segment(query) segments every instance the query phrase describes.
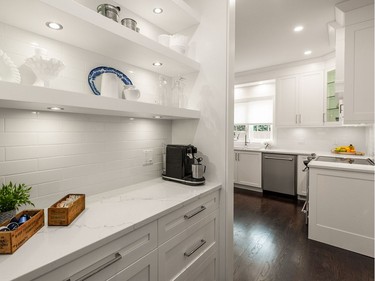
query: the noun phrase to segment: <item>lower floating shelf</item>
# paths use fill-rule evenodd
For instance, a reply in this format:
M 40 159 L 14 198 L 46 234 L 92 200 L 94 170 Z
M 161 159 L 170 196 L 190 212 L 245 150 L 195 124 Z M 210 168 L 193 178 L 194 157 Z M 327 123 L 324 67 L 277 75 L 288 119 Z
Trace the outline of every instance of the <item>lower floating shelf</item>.
M 20 85 L 13 83 L 0 81 L 0 108 L 4 108 L 23 109 L 37 111 L 48 111 L 50 107 L 62 107 L 64 112 L 75 113 L 101 115 L 120 116 L 143 118 L 155 118 L 155 116 L 161 116 L 162 119 L 200 119 L 200 111 L 196 110 L 185 109 L 170 107 L 154 104 L 131 101 L 99 96 L 76 93 L 72 92 L 41 87 Z

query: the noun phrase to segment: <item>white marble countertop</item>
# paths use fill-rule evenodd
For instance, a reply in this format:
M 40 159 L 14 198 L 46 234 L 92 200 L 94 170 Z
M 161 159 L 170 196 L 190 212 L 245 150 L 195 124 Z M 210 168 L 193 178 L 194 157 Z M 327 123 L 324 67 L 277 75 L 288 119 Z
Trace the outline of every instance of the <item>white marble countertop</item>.
M 33 236 L 12 255 L 0 255 L 0 279 L 4 281 L 13 280 L 24 281 L 29 280 L 56 268 L 117 238 L 161 217 L 166 214 L 183 206 L 198 198 L 221 188 L 221 184 L 208 182 L 201 186 L 190 186 L 163 180 L 160 178 L 124 188 L 86 197 L 86 210 L 70 225 L 61 227 L 47 226 L 47 210 L 45 210 L 45 226 Z
M 310 168 L 314 168 L 329 169 L 336 170 L 349 171 L 365 173 L 370 173 L 374 174 L 375 172 L 375 166 L 369 165 L 353 164 L 345 163 L 329 162 L 325 162 L 316 160 L 312 160 L 308 165 Z M 347 156 L 342 158 L 352 158 L 354 157 L 349 157 L 349 155 L 344 155 Z

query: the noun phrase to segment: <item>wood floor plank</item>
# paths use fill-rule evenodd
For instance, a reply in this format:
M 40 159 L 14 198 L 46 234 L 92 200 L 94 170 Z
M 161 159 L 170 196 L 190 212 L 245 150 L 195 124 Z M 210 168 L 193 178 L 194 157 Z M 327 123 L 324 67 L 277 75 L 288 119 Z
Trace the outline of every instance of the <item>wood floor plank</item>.
M 297 201 L 290 198 L 279 197 L 272 194 L 264 195 L 254 192 L 235 189 L 234 200 L 234 281 L 370 281 L 374 281 L 374 259 L 349 251 L 308 239 L 306 226 L 304 216 L 300 211 L 304 202 Z

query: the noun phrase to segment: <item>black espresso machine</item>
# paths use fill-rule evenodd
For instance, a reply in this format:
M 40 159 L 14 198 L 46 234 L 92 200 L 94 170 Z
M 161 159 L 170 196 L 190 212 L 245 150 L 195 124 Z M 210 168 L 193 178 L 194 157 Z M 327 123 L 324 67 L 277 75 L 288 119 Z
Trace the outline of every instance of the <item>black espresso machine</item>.
M 196 174 L 193 175 L 192 169 L 202 166 L 204 166 L 199 163 L 203 158 L 196 159 L 193 154 L 197 153 L 197 148 L 192 145 L 166 145 L 165 166 L 165 170 L 163 171 L 162 178 L 166 180 L 174 181 L 189 185 L 200 185 L 205 183 L 205 179 L 202 174 L 197 178 Z M 196 164 L 196 160 L 199 162 Z

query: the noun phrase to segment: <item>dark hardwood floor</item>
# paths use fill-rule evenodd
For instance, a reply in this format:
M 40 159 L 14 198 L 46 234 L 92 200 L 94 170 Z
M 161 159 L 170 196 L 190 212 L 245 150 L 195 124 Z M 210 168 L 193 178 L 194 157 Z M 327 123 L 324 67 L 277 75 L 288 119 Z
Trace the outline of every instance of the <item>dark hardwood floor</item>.
M 374 259 L 335 247 L 307 239 L 307 226 L 304 220 L 304 215 L 300 212 L 303 202 L 298 202 L 289 198 L 282 198 L 272 195 L 264 195 L 235 188 L 234 199 L 234 281 L 361 281 L 374 280 Z

